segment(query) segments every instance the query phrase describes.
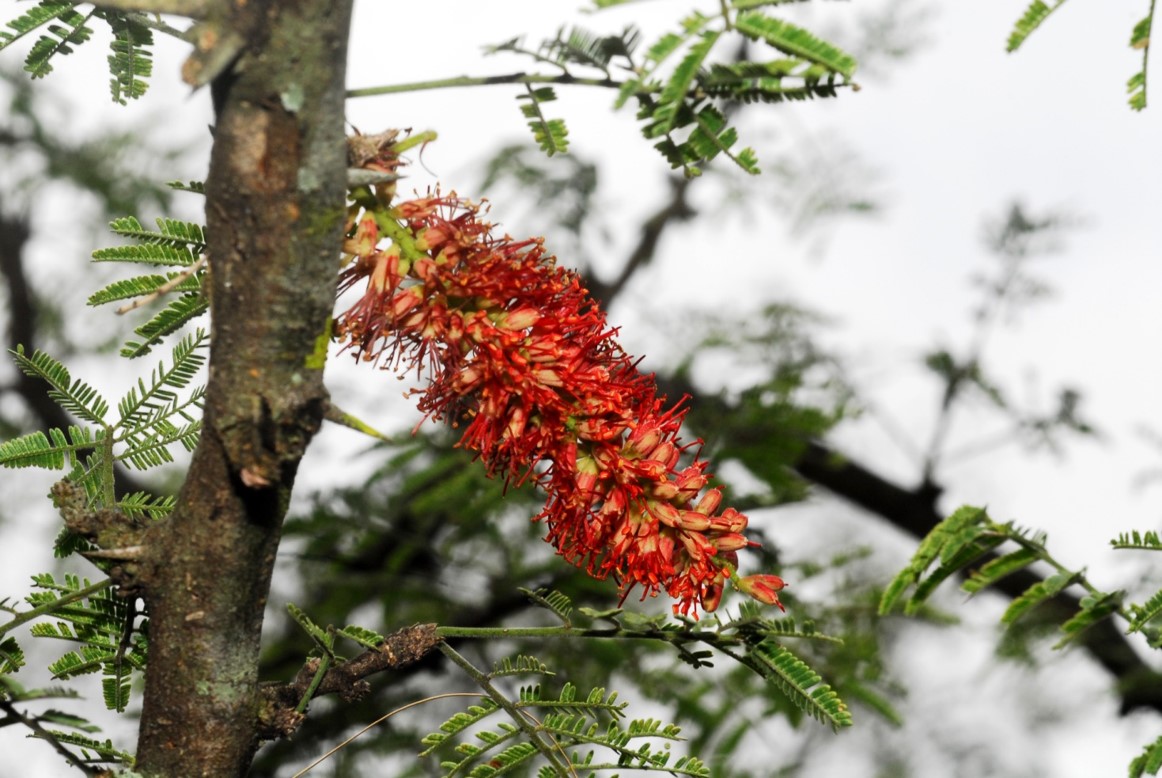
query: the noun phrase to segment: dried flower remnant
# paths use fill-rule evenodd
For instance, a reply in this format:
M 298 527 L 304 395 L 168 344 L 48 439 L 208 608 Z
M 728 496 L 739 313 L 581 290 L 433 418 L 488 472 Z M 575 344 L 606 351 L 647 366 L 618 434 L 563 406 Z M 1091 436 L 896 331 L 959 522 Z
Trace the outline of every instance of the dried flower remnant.
M 464 427 L 459 444 L 476 452 L 491 474 L 514 482 L 535 481 L 549 496 L 539 518 L 548 523 L 548 539 L 566 559 L 599 578 L 614 576 L 625 595 L 640 585 L 643 598 L 664 590 L 677 601 L 674 613 L 691 614 L 717 607 L 726 580 L 733 574 L 738 550 L 754 544 L 743 535 L 748 518 L 731 508 L 720 509 L 722 492 L 708 487 L 707 463 L 695 456 L 690 464 L 680 464 L 687 446 L 677 437 L 685 411 L 658 396 L 652 375 L 644 375 L 616 342 L 615 333 L 576 273 L 557 267 L 539 239 L 520 241 L 495 236 L 472 202 L 437 194 L 389 205 L 367 201 L 365 210 L 355 210 L 344 249 L 353 259 L 341 277 L 341 292 L 366 281 L 366 292 L 337 320 L 337 335 L 362 359 L 429 377 L 418 406 L 427 416 Z M 768 585 L 747 591 L 762 602 L 779 603 L 774 587 Z

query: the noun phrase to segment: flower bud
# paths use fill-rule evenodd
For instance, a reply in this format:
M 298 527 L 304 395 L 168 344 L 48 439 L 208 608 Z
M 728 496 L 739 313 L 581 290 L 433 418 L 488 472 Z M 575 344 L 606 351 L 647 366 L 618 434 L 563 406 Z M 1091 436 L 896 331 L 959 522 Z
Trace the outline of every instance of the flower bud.
M 785 582 L 779 576 L 759 574 L 738 578 L 737 585 L 739 590 L 762 603 L 769 605 L 774 605 L 785 611 L 784 607 L 779 600 L 777 593 L 785 587 Z
M 720 551 L 736 551 L 740 549 L 745 548 L 751 544 L 746 537 L 738 533 L 728 533 L 714 538 L 709 541 Z
M 722 501 L 722 493 L 720 488 L 715 488 L 706 492 L 697 504 L 695 509 L 699 512 L 709 516 L 715 514 Z
M 649 505 L 649 512 L 662 523 L 670 527 L 676 527 L 680 526 L 681 520 L 681 512 L 671 504 L 666 502 L 651 502 Z
M 679 525 L 684 529 L 696 532 L 703 532 L 710 528 L 711 524 L 710 518 L 704 514 L 695 511 L 685 510 L 679 511 L 680 517 Z

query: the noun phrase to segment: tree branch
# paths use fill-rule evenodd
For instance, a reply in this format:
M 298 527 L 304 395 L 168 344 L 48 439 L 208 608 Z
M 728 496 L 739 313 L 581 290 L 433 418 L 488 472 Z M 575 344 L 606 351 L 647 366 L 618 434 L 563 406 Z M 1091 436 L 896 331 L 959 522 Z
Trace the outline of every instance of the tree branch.
M 239 56 L 215 79 L 212 89 L 217 117 L 206 195 L 211 275 L 211 351 L 203 430 L 176 508 L 169 520 L 150 526 L 139 578 L 150 617 L 150 651 L 136 769 L 146 776 L 244 776 L 259 743 L 258 659 L 263 615 L 282 523 L 301 458 L 320 423 L 328 399 L 321 377 L 345 214 L 346 172 L 343 99 L 350 0 L 251 0 L 231 6 L 235 16 L 223 22 L 246 42 Z
M 435 624 L 423 624 L 404 628 L 386 636 L 384 644 L 331 667 L 311 694 L 312 699 L 323 695 L 336 694 L 346 703 L 361 699 L 372 689 L 366 678 L 381 672 L 408 667 L 418 662 L 443 640 L 437 633 Z M 290 736 L 303 718 L 293 715 L 299 703 L 309 691 L 319 667 L 319 658 L 313 658 L 304 665 L 291 683 L 265 686 L 262 690 L 263 708 L 260 735 L 263 739 L 276 739 Z

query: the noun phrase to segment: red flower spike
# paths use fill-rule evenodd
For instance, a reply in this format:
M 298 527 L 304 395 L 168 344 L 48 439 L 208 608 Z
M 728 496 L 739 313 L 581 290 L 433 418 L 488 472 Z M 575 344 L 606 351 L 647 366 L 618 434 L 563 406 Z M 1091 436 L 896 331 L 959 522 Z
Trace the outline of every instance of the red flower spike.
M 336 332 L 358 358 L 428 377 L 428 387 L 419 391 L 419 409 L 431 418 L 459 423 L 463 429 L 460 445 L 476 452 L 491 473 L 515 483 L 531 480 L 548 493 L 546 505 L 537 517 L 548 524 L 547 538 L 564 558 L 599 578 L 613 575 L 625 596 L 640 585 L 643 599 L 664 590 L 675 599 L 674 612 L 696 616 L 699 607 L 712 612 L 721 599 L 724 583 L 737 561 L 735 550 L 754 544 L 741 535 L 747 518 L 730 507 L 719 513 L 722 492 L 707 487 L 706 462 L 698 459 L 679 470 L 680 454 L 691 447 L 678 438 L 685 411 L 658 396 L 652 376 L 641 374 L 576 274 L 557 267 L 539 241 L 495 237 L 473 203 L 439 194 L 399 203 L 389 210 L 352 221 L 343 249 L 356 257 L 340 277 L 343 291 L 366 279 L 366 293 L 337 319 Z M 738 586 L 761 601 L 777 604 L 776 576 L 751 576 Z M 397 238 L 387 249 L 377 247 L 384 235 Z

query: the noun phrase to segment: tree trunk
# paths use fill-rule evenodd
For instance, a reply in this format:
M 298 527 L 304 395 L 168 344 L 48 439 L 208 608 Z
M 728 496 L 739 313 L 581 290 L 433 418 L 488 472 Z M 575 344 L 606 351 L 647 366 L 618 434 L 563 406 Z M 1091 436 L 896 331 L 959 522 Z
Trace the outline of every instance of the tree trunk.
M 139 584 L 149 612 L 149 655 L 136 770 L 147 776 L 245 776 L 258 745 L 257 671 L 262 620 L 283 519 L 299 462 L 321 419 L 328 399 L 322 381 L 344 215 L 346 163 L 343 124 L 346 50 L 351 0 L 251 0 L 231 3 L 219 29 L 244 36 L 240 57 L 212 83 L 217 117 L 206 194 L 212 325 L 210 368 L 202 435 L 174 514 L 147 534 Z

